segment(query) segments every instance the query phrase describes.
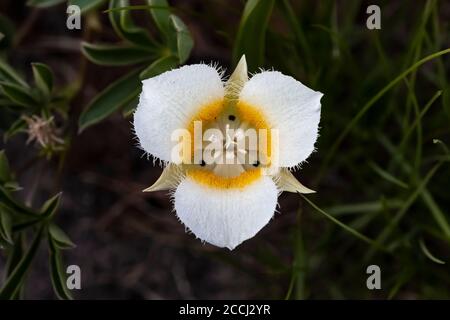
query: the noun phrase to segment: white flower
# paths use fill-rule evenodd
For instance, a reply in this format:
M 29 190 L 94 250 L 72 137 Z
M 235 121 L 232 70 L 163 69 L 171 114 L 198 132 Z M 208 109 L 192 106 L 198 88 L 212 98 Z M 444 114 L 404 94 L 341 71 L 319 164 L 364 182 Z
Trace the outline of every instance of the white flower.
M 176 214 L 189 230 L 202 240 L 217 246 L 232 249 L 244 241 L 252 237 L 270 221 L 276 209 L 278 194 L 283 191 L 309 193 L 313 191 L 300 184 L 288 169 L 298 166 L 313 152 L 318 133 L 321 93 L 310 89 L 293 78 L 274 71 L 263 71 L 248 79 L 246 62 L 244 56 L 227 82 L 223 82 L 220 73 L 213 67 L 202 64 L 184 66 L 144 81 L 140 101 L 134 116 L 134 127 L 141 146 L 147 152 L 167 165 L 156 183 L 145 191 L 172 189 Z M 172 141 L 171 136 L 176 130 L 184 129 L 196 136 L 192 129 L 194 121 L 201 121 L 204 141 L 197 148 L 190 140 L 188 149 L 194 152 L 180 164 L 174 164 L 172 153 L 178 141 Z M 249 163 L 244 161 L 252 151 L 251 146 L 237 147 L 238 142 L 243 140 L 243 129 L 263 129 L 268 131 L 267 141 L 273 147 L 266 152 L 258 152 L 258 161 Z M 212 158 L 239 159 L 231 164 L 200 161 L 191 164 L 190 160 L 200 151 L 200 157 L 205 156 L 205 144 L 215 142 L 223 131 L 223 152 L 212 153 Z M 226 130 L 231 128 L 237 130 L 231 137 Z M 205 129 L 215 129 L 214 134 L 210 134 Z

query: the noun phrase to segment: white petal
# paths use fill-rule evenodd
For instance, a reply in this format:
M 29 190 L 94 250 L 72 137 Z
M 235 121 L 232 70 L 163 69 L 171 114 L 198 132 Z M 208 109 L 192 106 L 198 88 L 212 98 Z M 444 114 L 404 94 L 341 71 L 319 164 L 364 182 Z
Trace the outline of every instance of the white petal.
M 172 148 L 177 143 L 171 140 L 171 135 L 174 130 L 187 128 L 191 120 L 202 107 L 222 99 L 224 95 L 224 87 L 219 74 L 215 68 L 202 64 L 196 64 L 182 67 L 143 81 L 143 86 L 138 106 L 134 116 L 134 127 L 142 148 L 149 153 L 162 160 L 170 161 Z
M 226 247 L 231 250 L 244 241 L 252 237 L 268 223 L 273 216 L 276 208 L 278 191 L 271 177 L 263 176 L 261 178 L 242 189 L 215 189 L 197 183 L 189 177 L 180 183 L 174 195 L 176 213 L 180 220 L 200 239 L 219 247 Z
M 270 71 L 260 73 L 255 75 L 245 84 L 240 94 L 240 102 L 247 103 L 261 111 L 272 128 L 278 129 L 279 135 L 279 165 L 285 167 L 292 167 L 298 165 L 303 161 L 314 151 L 314 147 L 318 134 L 318 126 L 320 119 L 320 100 L 323 95 L 322 93 L 312 90 L 293 78 L 285 75 L 279 72 Z

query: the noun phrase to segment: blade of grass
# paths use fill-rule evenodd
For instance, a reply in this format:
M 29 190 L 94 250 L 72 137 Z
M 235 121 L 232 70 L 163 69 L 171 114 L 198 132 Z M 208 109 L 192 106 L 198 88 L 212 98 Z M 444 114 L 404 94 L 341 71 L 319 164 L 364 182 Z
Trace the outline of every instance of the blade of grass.
M 302 194 L 298 194 L 307 202 L 317 211 L 333 222 L 340 227 L 349 233 L 361 240 L 373 246 L 377 246 L 377 247 L 381 248 L 381 246 L 379 246 L 371 239 L 357 231 L 351 228 L 334 217 L 321 209 L 305 196 Z
M 444 233 L 448 241 L 450 241 L 450 226 L 444 214 L 435 201 L 433 197 L 426 187 L 421 194 L 421 198 L 427 206 L 436 222 L 441 229 Z M 399 151 L 383 134 L 378 137 L 379 140 L 390 154 L 393 155 L 393 159 L 399 164 L 406 174 L 411 174 L 412 168 L 406 161 L 402 155 Z M 444 152 L 448 154 L 447 147 L 436 138 L 433 142 L 443 146 Z M 444 157 L 438 160 L 442 163 L 446 162 L 447 158 Z
M 381 177 L 389 182 L 390 182 L 402 188 L 406 188 L 405 189 L 409 188 L 408 184 L 395 177 L 391 174 L 377 165 L 377 164 L 372 161 L 370 161 L 369 164 L 370 167 Z
M 423 191 L 425 187 L 440 167 L 442 166 L 443 162 L 440 162 L 435 165 L 430 170 L 424 178 L 418 185 L 412 194 L 407 199 L 402 207 L 383 230 L 380 234 L 375 240 L 376 246 L 370 249 L 369 250 L 365 257 L 366 261 L 370 260 L 373 256 L 375 252 L 374 248 L 385 245 L 384 243 L 394 230 L 400 221 L 408 211 L 411 205 L 415 202 L 417 198 Z
M 425 63 L 438 57 L 446 54 L 450 53 L 450 48 L 431 54 L 423 58 L 415 63 L 399 75 L 393 80 L 389 83 L 370 99 L 362 108 L 350 121 L 332 145 L 324 160 L 320 170 L 317 176 L 317 182 L 321 179 L 328 165 L 333 158 L 337 150 L 343 141 L 353 128 L 358 122 L 372 106 L 392 88 L 399 82 L 412 72 Z
M 422 237 L 419 242 L 420 247 L 423 253 L 424 253 L 426 257 L 435 263 L 440 264 L 445 264 L 445 262 L 437 258 L 432 254 L 431 253 L 426 246 L 424 241 Z
M 383 205 L 382 201 L 376 201 L 359 203 L 351 204 L 338 205 L 331 207 L 327 208 L 323 210 L 334 216 L 348 215 L 352 214 L 361 213 L 368 213 L 380 211 L 385 207 L 385 205 L 389 208 L 400 208 L 403 202 L 399 200 L 392 200 Z

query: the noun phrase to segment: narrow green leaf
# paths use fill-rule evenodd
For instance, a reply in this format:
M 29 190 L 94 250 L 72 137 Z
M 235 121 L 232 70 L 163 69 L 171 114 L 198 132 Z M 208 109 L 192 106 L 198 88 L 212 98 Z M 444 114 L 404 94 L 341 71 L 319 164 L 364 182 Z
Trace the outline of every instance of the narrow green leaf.
M 14 34 L 15 30 L 14 24 L 10 18 L 0 13 L 0 32 L 3 36 L 3 37 L 0 41 L 0 50 L 8 49 L 10 48 L 13 41 Z M 1 80 L 1 75 L 0 77 Z M 1 74 L 1 70 L 0 73 Z
M 65 2 L 65 0 L 28 0 L 27 3 L 28 6 L 31 6 L 43 8 L 52 6 Z
M 23 206 L 20 204 L 10 196 L 9 192 L 2 186 L 0 186 L 0 199 L 2 203 L 0 205 L 4 205 L 17 212 L 26 215 L 32 216 L 36 216 L 37 214 L 32 210 Z
M 26 130 L 27 125 L 26 121 L 22 118 L 18 118 L 9 128 L 9 129 L 4 132 L 3 136 L 3 140 L 5 143 L 12 137 L 21 132 L 25 132 Z
M 49 219 L 54 216 L 54 215 L 56 211 L 59 206 L 62 193 L 59 193 L 54 196 L 45 202 L 40 211 L 41 213 L 41 217 L 43 217 L 47 219 Z
M 150 12 L 155 23 L 161 33 L 168 37 L 170 33 L 170 17 L 171 13 L 170 8 L 166 0 L 147 0 L 148 4 L 154 8 L 150 8 Z
M 64 300 L 70 300 L 73 298 L 67 288 L 66 282 L 67 278 L 65 271 L 62 266 L 62 261 L 61 252 L 58 248 L 53 238 L 49 235 L 48 239 L 49 243 L 49 252 L 50 272 L 52 284 L 55 293 L 59 299 Z
M 26 274 L 29 269 L 31 264 L 38 249 L 39 245 L 41 241 L 43 230 L 42 226 L 38 231 L 27 252 L 22 258 L 19 263 L 11 274 L 7 279 L 4 285 L 0 291 L 0 300 L 7 300 L 12 299 L 19 290 L 22 284 Z
M 40 63 L 32 63 L 32 66 L 33 74 L 36 86 L 44 93 L 44 95 L 48 96 L 51 94 L 53 87 L 53 74 L 49 67 L 47 65 Z
M 424 190 L 424 191 L 421 195 L 422 200 L 424 201 L 430 211 L 436 222 L 446 236 L 449 241 L 450 239 L 450 226 L 447 220 L 446 216 L 442 210 L 436 202 L 429 191 L 428 190 Z
M 374 248 L 377 246 L 382 246 L 387 239 L 395 229 L 401 220 L 408 211 L 411 206 L 416 200 L 416 198 L 424 192 L 424 190 L 428 183 L 443 163 L 439 162 L 428 172 L 424 179 L 420 181 L 416 188 L 406 200 L 403 205 L 393 218 L 390 220 L 388 225 L 384 227 L 383 231 L 379 234 L 375 241 L 376 246 L 368 251 L 365 257 L 365 260 L 368 261 L 372 258 L 375 252 Z
M 17 182 L 13 181 L 9 181 L 4 184 L 5 189 L 8 191 L 14 192 L 19 191 L 23 189 Z
M 135 70 L 114 82 L 95 97 L 88 107 L 82 113 L 79 120 L 79 132 L 81 132 L 88 127 L 102 120 L 117 110 L 122 106 L 137 96 L 141 88 L 141 85 L 139 77 L 140 70 Z
M 140 73 L 140 79 L 144 80 L 153 77 L 171 69 L 176 67 L 178 64 L 178 58 L 174 56 L 167 56 L 159 59 L 155 61 Z
M 4 81 L 0 82 L 0 87 L 5 95 L 6 96 L 13 102 L 19 106 L 28 107 L 34 106 L 37 102 L 29 92 L 29 90 L 25 89 L 25 88 L 15 84 L 11 83 L 3 82 Z
M 9 246 L 7 249 L 7 259 L 5 267 L 5 280 L 10 276 L 22 258 L 24 253 L 24 235 L 23 233 L 19 233 L 17 234 L 13 234 L 13 238 L 14 246 Z
M 402 188 L 408 189 L 408 185 L 404 182 L 395 177 L 391 174 L 377 165 L 377 164 L 373 162 L 369 162 L 369 166 L 381 177 L 389 182 L 393 183 Z
M 445 264 L 445 262 L 440 259 L 437 258 L 430 252 L 425 244 L 424 240 L 421 238 L 419 242 L 420 247 L 422 251 L 425 255 L 428 258 L 432 261 L 438 264 Z
M 11 82 L 18 85 L 23 87 L 28 88 L 28 85 L 17 72 L 4 61 L 4 60 L 0 59 L 0 81 Z
M 117 34 L 122 38 L 127 41 L 135 44 L 141 46 L 154 48 L 155 44 L 146 30 L 135 25 L 131 19 L 130 13 L 126 10 L 115 11 L 114 9 L 109 12 L 109 18 L 112 25 Z M 110 0 L 109 5 L 109 9 L 113 9 L 118 8 L 125 7 L 129 5 L 129 0 Z
M 11 217 L 8 213 L 3 210 L 0 209 L 0 237 L 10 244 L 13 244 L 12 235 L 12 222 Z
M 246 55 L 250 72 L 254 72 L 258 68 L 264 65 L 265 41 L 266 31 L 269 19 L 271 15 L 275 0 L 247 0 L 240 23 L 238 32 L 233 49 L 233 60 L 235 65 L 243 54 Z
M 431 212 L 433 217 L 438 225 L 442 230 L 446 236 L 446 237 L 450 242 L 450 226 L 446 218 L 444 213 L 437 204 L 429 190 L 425 186 L 420 194 L 421 197 Z M 393 160 L 397 162 L 406 174 L 411 174 L 412 168 L 410 164 L 405 160 L 403 156 L 400 152 L 398 148 L 393 145 L 386 136 L 380 135 L 379 139 L 386 149 L 392 156 Z M 438 143 L 442 148 L 443 146 L 444 153 L 448 154 L 448 150 L 445 144 L 439 143 L 439 140 L 434 139 L 433 143 Z M 445 157 L 444 159 L 439 159 L 440 163 L 446 161 Z
M 107 1 L 105 0 L 69 0 L 68 4 L 71 5 L 76 5 L 80 7 L 81 13 L 83 13 L 96 8 L 100 6 Z
M 305 196 L 304 195 L 299 193 L 300 196 L 306 201 L 317 211 L 342 228 L 351 234 L 363 241 L 367 243 L 372 245 L 376 245 L 374 241 L 366 236 L 357 231 L 357 230 L 353 229 L 340 221 L 331 215 L 327 213 L 321 209 Z
M 4 150 L 0 150 L 0 183 L 4 183 L 12 180 L 11 174 L 10 171 L 9 163 Z
M 322 167 L 317 176 L 317 179 L 320 179 L 323 175 L 325 169 L 333 158 L 337 150 L 343 141 L 356 125 L 359 121 L 370 109 L 373 105 L 391 89 L 398 83 L 411 73 L 418 69 L 422 65 L 429 61 L 437 58 L 443 55 L 450 53 L 450 48 L 436 52 L 427 56 L 416 62 L 404 71 L 401 73 L 384 87 L 367 102 L 360 110 L 351 120 L 341 132 L 341 134 L 335 139 L 333 144 L 328 151 L 326 156 L 323 162 Z
M 76 246 L 70 239 L 66 234 L 64 231 L 54 224 L 50 224 L 49 227 L 49 233 L 55 244 L 57 248 L 62 249 L 68 249 L 76 247 Z
M 182 64 L 188 59 L 194 44 L 192 37 L 187 27 L 180 18 L 175 15 L 170 15 L 170 20 L 172 27 L 175 32 L 176 36 L 176 46 L 177 54 L 179 59 L 179 63 Z
M 122 114 L 124 118 L 127 118 L 131 116 L 135 110 L 138 104 L 139 100 L 139 96 L 137 96 L 130 101 L 131 102 L 126 103 L 124 107 L 122 109 Z
M 398 208 L 404 203 L 400 200 L 392 200 L 385 203 L 381 201 L 366 202 L 360 203 L 354 203 L 338 205 L 327 208 L 325 211 L 334 216 L 347 215 L 359 213 L 363 213 L 364 214 L 368 213 L 381 211 L 385 206 L 390 209 L 393 208 Z
M 82 51 L 85 56 L 91 61 L 95 63 L 100 65 L 119 66 L 135 64 L 141 62 L 152 59 L 153 59 L 156 54 L 152 51 L 141 47 L 131 46 L 103 45 L 96 44 L 92 44 L 84 42 L 82 45 Z

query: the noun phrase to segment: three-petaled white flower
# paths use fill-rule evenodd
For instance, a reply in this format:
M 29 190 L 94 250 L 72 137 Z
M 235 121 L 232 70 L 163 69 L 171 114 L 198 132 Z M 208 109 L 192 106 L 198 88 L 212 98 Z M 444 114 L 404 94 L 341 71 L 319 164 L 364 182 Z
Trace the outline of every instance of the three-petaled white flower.
M 252 237 L 270 221 L 276 210 L 278 196 L 282 191 L 308 193 L 314 192 L 298 182 L 289 170 L 300 165 L 313 152 L 318 133 L 322 93 L 312 90 L 293 78 L 276 71 L 265 71 L 254 75 L 248 80 L 246 60 L 244 56 L 227 82 L 223 82 L 221 73 L 214 67 L 202 64 L 184 66 L 143 81 L 143 87 L 138 107 L 134 115 L 134 127 L 142 149 L 164 163 L 165 167 L 161 177 L 145 191 L 173 190 L 173 201 L 178 218 L 200 239 L 217 246 L 232 249 L 244 241 Z M 195 121 L 202 121 L 202 143 L 195 145 L 189 140 L 189 150 L 195 155 L 208 149 L 205 142 L 217 143 L 218 136 L 207 129 L 214 129 L 224 133 L 223 152 L 212 153 L 212 159 L 217 159 L 222 154 L 227 158 L 247 158 L 251 147 L 237 147 L 238 142 L 244 139 L 242 129 L 268 130 L 264 141 L 269 141 L 270 147 L 268 151 L 258 153 L 258 160 L 250 163 L 244 161 L 230 162 L 191 162 L 193 156 L 188 152 L 181 163 L 173 160 L 173 151 L 177 144 L 172 137 L 173 132 L 182 129 L 192 133 Z M 236 130 L 231 136 L 226 132 L 230 127 Z M 262 148 L 260 142 L 255 149 Z

